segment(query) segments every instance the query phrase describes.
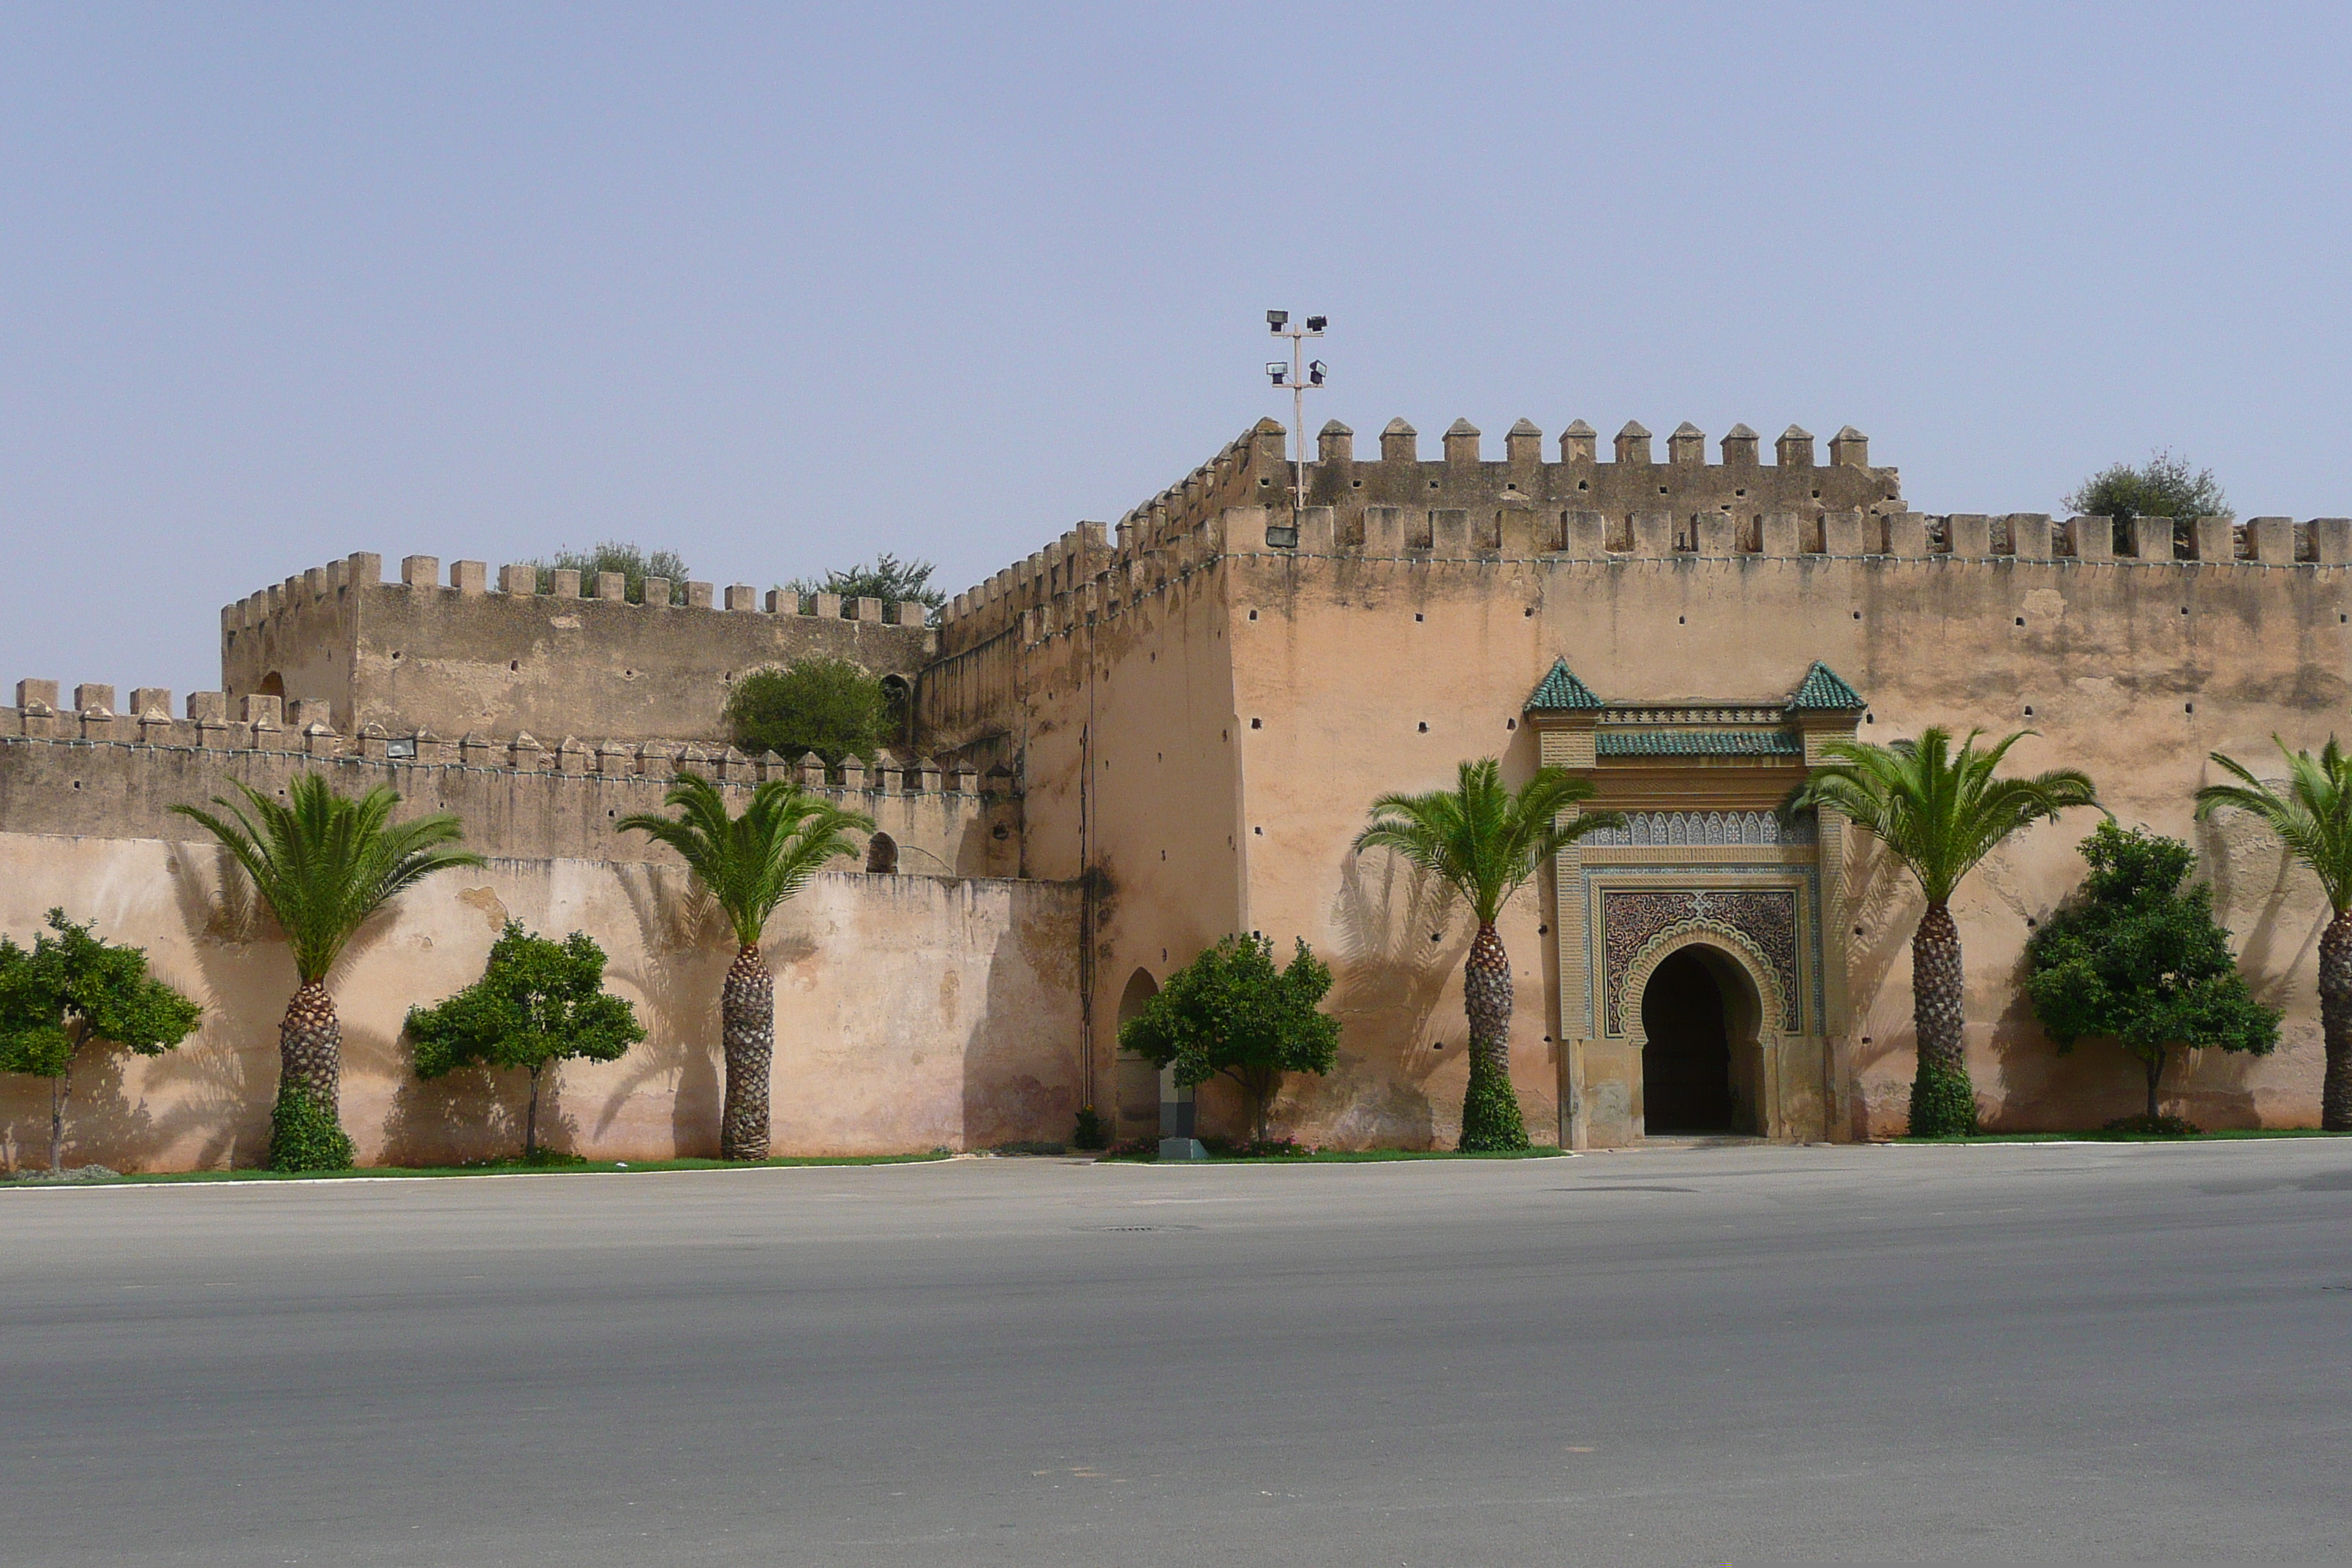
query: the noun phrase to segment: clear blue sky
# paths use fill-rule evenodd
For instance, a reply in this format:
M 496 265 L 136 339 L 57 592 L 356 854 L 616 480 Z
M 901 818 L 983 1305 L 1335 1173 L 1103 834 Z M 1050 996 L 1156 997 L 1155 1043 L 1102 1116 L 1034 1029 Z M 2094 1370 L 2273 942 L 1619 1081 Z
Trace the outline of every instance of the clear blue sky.
M 1496 450 L 1510 421 L 1755 428 L 1861 426 L 1923 510 L 2050 510 L 2087 470 L 2167 445 L 2214 468 L 2241 513 L 2352 514 L 2346 269 L 2351 13 L 2340 6 L 1161 7 L 45 5 L 0 4 L 0 514 L 15 582 L 0 623 L 0 677 L 214 687 L 219 605 L 353 549 L 507 561 L 613 535 L 679 549 L 702 578 L 761 584 L 887 550 L 935 559 L 953 592 L 1085 518 L 1115 519 L 1268 411 L 1263 310 L 1328 311 L 1335 388 L 1311 407 L 1368 434 L 1401 412 L 1425 435 L 1466 414 Z

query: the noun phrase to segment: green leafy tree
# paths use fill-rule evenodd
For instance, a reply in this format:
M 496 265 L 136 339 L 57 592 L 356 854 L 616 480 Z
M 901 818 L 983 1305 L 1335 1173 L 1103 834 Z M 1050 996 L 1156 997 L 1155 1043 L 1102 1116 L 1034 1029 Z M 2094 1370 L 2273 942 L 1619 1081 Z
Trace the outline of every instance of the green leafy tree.
M 1300 939 L 1288 966 L 1276 970 L 1270 938 L 1238 934 L 1225 937 L 1177 972 L 1138 1014 L 1118 1026 L 1119 1046 L 1165 1068 L 1173 1066 L 1176 1083 L 1190 1087 L 1221 1075 L 1233 1079 L 1250 1100 L 1255 1140 L 1265 1142 L 1269 1104 L 1286 1072 L 1328 1073 L 1337 1058 L 1339 1023 L 1317 1010 L 1333 981 L 1329 971 Z
M 720 1142 L 722 1159 L 764 1160 L 770 1142 L 770 1079 L 773 1037 L 773 984 L 758 948 L 769 916 L 833 859 L 856 857 L 859 850 L 849 831 L 872 831 L 871 818 L 840 808 L 785 780 L 759 784 L 740 816 L 730 817 L 722 791 L 697 773 L 678 774 L 664 799 L 676 817 L 641 812 L 620 819 L 616 830 L 642 832 L 676 851 L 728 918 L 739 949 L 722 984 L 722 1044 L 726 1073 Z
M 1985 856 L 2024 826 L 2069 808 L 2097 805 L 2092 781 L 2078 770 L 2055 770 L 2027 778 L 1995 778 L 1994 772 L 2015 742 L 2034 731 L 2019 731 L 1980 751 L 1973 730 L 1955 752 L 1948 731 L 1930 726 L 1916 739 L 1884 744 L 1839 740 L 1823 747 L 1828 759 L 1792 796 L 1790 808 L 1836 811 L 1878 839 L 1919 882 L 1927 906 L 1913 937 L 1912 956 L 1917 1061 L 1908 1118 L 1912 1136 L 1937 1136 L 1975 1131 L 1978 1117 L 1963 1050 L 1964 975 L 1959 931 L 1948 905 L 1959 883 Z
M 1508 899 L 1564 847 L 1596 828 L 1622 826 L 1623 818 L 1612 811 L 1565 816 L 1592 795 L 1591 784 L 1555 768 L 1540 768 L 1516 795 L 1503 784 L 1496 758 L 1460 763 L 1454 790 L 1381 796 L 1371 805 L 1371 822 L 1355 839 L 1356 850 L 1385 847 L 1450 885 L 1468 902 L 1477 927 L 1465 966 L 1465 1004 L 1470 1033 L 1470 1077 L 1465 1100 L 1460 1147 L 1465 1150 L 1525 1149 L 1529 1142 L 1508 1070 L 1508 1026 L 1514 1001 L 1509 962 L 1496 924 Z
M 404 1026 L 414 1046 L 415 1071 L 423 1079 L 437 1079 L 464 1065 L 521 1070 L 528 1074 L 530 1092 L 524 1129 L 524 1159 L 538 1157 L 537 1122 L 542 1074 L 549 1066 L 568 1059 L 613 1061 L 647 1036 L 629 1002 L 603 989 L 606 956 L 583 932 L 573 931 L 561 943 L 526 931 L 520 922 L 509 920 L 490 951 L 483 977 L 434 1007 L 411 1007 Z
M 2322 1126 L 2328 1131 L 2352 1131 L 2352 763 L 2332 735 L 2316 759 L 2307 751 L 2291 752 L 2273 736 L 2288 764 L 2288 779 L 2277 784 L 2259 780 L 2243 765 L 2217 752 L 2210 759 L 2239 783 L 2204 786 L 2196 796 L 2200 818 L 2224 807 L 2243 811 L 2266 825 L 2293 856 L 2317 876 L 2332 914 L 2319 942 L 2318 981 L 2326 1063 L 2322 1096 Z
M 2118 526 L 2137 517 L 2167 517 L 2175 520 L 2176 545 L 2187 543 L 2192 520 L 2206 516 L 2231 518 L 2235 516 L 2210 468 L 2192 469 L 2188 459 L 2159 448 L 2144 465 L 2116 464 L 2090 478 L 2063 499 L 2063 504 L 2078 515 L 2111 517 Z
M 691 572 L 684 559 L 675 552 L 665 550 L 647 552 L 633 542 L 605 541 L 585 551 L 564 548 L 537 563 L 537 588 L 541 595 L 552 591 L 552 572 L 561 569 L 579 571 L 583 584 L 592 584 L 597 574 L 614 572 L 624 574 L 626 602 L 643 604 L 645 581 L 648 576 L 663 578 L 669 584 L 669 604 L 681 606 L 687 603 L 686 583 Z
M 108 942 L 92 935 L 92 923 L 72 924 L 60 908 L 47 911 L 48 933 L 38 934 L 30 951 L 0 935 L 0 1069 L 49 1079 L 51 1087 L 49 1169 L 59 1170 L 73 1058 L 92 1041 L 110 1042 L 139 1054 L 152 1057 L 179 1045 L 201 1022 L 202 1007 L 166 984 L 149 976 L 143 950 Z
M 783 591 L 809 596 L 820 593 L 839 595 L 845 602 L 864 596 L 882 600 L 886 609 L 906 601 L 922 605 L 929 615 L 935 615 L 948 602 L 946 593 L 929 584 L 936 567 L 931 562 L 918 560 L 903 562 L 885 552 L 871 563 L 827 572 L 821 579 L 801 578 L 783 585 Z
M 280 1081 L 273 1118 L 270 1168 L 280 1170 L 342 1169 L 352 1163 L 352 1145 L 339 1125 L 341 1023 L 324 980 L 355 932 L 396 895 L 436 871 L 485 864 L 480 857 L 460 847 L 461 827 L 456 816 L 439 812 L 395 823 L 390 817 L 401 796 L 383 784 L 356 798 L 337 795 L 320 772 L 296 773 L 282 803 L 238 782 L 239 800 L 214 797 L 217 812 L 183 804 L 172 809 L 205 827 L 228 849 L 287 936 L 299 983 L 280 1024 Z
M 2043 923 L 2028 942 L 2026 989 L 2037 1016 L 2063 1054 L 2083 1037 L 2112 1037 L 2142 1064 L 2146 1083 L 2146 1115 L 2151 1124 L 2159 1121 L 2159 1081 L 2173 1050 L 2210 1048 L 2263 1056 L 2276 1047 L 2280 1013 L 2254 1000 L 2229 947 L 2229 933 L 2213 918 L 2211 888 L 2201 881 L 2184 888 L 2195 854 L 2184 842 L 2105 821 L 2079 847 L 2091 870 L 2078 894 Z
M 869 762 L 875 758 L 893 719 L 881 682 L 848 659 L 817 656 L 782 668 L 752 671 L 736 682 L 727 700 L 725 715 L 734 744 L 754 757 L 771 751 L 791 760 L 814 752 L 833 766 L 854 755 Z

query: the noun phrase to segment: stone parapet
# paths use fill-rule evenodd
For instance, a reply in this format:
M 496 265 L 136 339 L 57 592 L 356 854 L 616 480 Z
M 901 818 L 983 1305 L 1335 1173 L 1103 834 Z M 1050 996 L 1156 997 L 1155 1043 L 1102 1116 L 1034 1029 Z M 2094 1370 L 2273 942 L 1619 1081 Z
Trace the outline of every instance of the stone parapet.
M 730 683 L 742 673 L 819 655 L 847 658 L 875 673 L 910 679 L 937 650 L 938 634 L 922 621 L 921 606 L 774 591 L 762 596 L 749 584 L 730 584 L 720 600 L 712 584 L 646 579 L 646 604 L 628 601 L 618 574 L 546 573 L 526 563 L 502 568 L 494 589 L 482 562 L 441 563 L 434 557 L 406 557 L 396 582 L 385 583 L 380 556 L 358 552 L 223 608 L 222 688 L 231 699 L 262 694 L 327 701 L 335 726 L 354 731 L 373 721 L 394 734 L 422 727 L 451 734 L 483 729 L 502 735 L 576 729 L 640 737 L 676 733 L 724 743 L 723 709 Z
M 791 780 L 874 818 L 877 833 L 890 837 L 901 870 L 958 876 L 1013 876 L 1020 866 L 1022 808 L 1007 774 L 982 779 L 967 769 L 943 770 L 929 758 L 889 758 L 877 770 L 807 768 L 772 754 L 753 760 L 732 749 L 714 754 L 690 742 L 593 745 L 570 736 L 550 746 L 525 733 L 502 742 L 470 734 L 453 743 L 425 731 L 394 736 L 373 725 L 359 735 L 341 734 L 315 721 L 298 730 L 279 722 L 274 707 L 257 701 L 249 717 L 221 719 L 215 693 L 192 695 L 189 720 L 53 712 L 38 700 L 47 682 L 27 681 L 19 689 L 34 701 L 0 709 L 0 833 L 40 833 L 105 838 L 198 839 L 203 831 L 170 807 L 233 795 L 232 781 L 273 792 L 296 772 L 321 769 L 348 795 L 387 783 L 415 810 L 454 810 L 466 824 L 468 846 L 489 856 L 662 860 L 670 853 L 612 826 L 631 812 L 662 810 L 662 795 L 678 771 L 700 771 L 737 801 L 767 779 Z

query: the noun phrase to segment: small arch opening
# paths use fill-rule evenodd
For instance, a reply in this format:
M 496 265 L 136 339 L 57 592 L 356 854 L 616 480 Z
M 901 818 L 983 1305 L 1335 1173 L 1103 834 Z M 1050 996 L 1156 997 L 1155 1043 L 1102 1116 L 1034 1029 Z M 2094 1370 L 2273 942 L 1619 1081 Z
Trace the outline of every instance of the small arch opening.
M 1115 1113 L 1122 1137 L 1132 1138 L 1152 1135 L 1160 1119 L 1161 1088 L 1160 1072 L 1149 1058 L 1121 1050 L 1115 1061 Z M 1118 1003 L 1118 1022 L 1122 1026 L 1139 1015 L 1160 988 L 1147 970 L 1139 967 L 1129 978 Z
M 912 707 L 910 684 L 903 676 L 893 674 L 883 677 L 879 684 L 884 698 L 887 728 L 899 742 L 911 741 Z
M 898 869 L 898 845 L 887 833 L 877 831 L 870 838 L 867 847 L 866 868 L 868 873 L 895 874 Z
M 272 670 L 265 675 L 256 689 L 257 695 L 283 698 L 286 694 L 285 682 L 281 672 Z

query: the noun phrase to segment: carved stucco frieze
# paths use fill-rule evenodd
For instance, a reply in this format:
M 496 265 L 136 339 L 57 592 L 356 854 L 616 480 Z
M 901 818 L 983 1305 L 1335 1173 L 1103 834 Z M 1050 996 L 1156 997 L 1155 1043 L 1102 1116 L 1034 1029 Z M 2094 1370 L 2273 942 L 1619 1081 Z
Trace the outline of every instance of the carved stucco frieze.
M 1580 841 L 1597 847 L 1746 846 L 1810 845 L 1816 841 L 1815 826 L 1810 817 L 1784 825 L 1774 811 L 1628 812 L 1624 826 L 1595 829 Z
M 1666 890 L 1607 889 L 1601 895 L 1607 1034 L 1622 1037 L 1626 1031 L 1627 981 L 1640 957 L 1662 941 L 1688 931 L 1713 931 L 1734 936 L 1767 965 L 1773 984 L 1780 1030 L 1793 1034 L 1802 1029 L 1797 1001 L 1797 892 L 1793 889 L 1703 889 Z

